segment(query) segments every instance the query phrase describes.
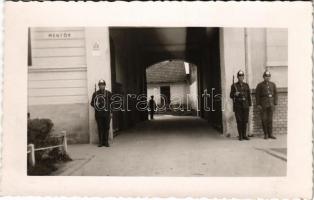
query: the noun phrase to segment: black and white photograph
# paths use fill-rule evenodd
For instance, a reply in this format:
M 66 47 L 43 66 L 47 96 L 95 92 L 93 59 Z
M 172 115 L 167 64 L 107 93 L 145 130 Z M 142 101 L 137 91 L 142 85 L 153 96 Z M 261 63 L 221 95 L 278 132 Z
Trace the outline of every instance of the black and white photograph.
M 28 136 L 28 175 L 97 176 L 264 176 L 285 176 L 287 159 L 288 45 L 288 30 L 281 28 L 235 28 L 213 27 L 39 27 L 30 27 L 28 34 Z
M 248 198 L 311 198 L 313 186 L 312 177 L 313 150 L 312 127 L 312 4 L 308 2 L 278 2 L 274 3 L 258 2 L 91 2 L 6 2 L 3 83 L 3 124 L 0 192 L 2 195 L 104 197 Z

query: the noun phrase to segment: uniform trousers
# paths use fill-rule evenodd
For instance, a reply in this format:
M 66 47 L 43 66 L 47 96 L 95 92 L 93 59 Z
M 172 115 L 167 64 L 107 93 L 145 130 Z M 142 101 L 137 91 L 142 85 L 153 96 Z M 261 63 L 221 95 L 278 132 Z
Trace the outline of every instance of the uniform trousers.
M 248 119 L 249 113 L 249 108 L 247 107 L 240 106 L 236 106 L 234 112 L 235 110 L 235 114 L 239 136 L 240 139 L 244 137 L 246 137 L 246 132 Z
M 262 108 L 261 113 L 262 124 L 263 130 L 265 136 L 272 136 L 273 119 L 273 106 L 270 106 Z
M 99 140 L 99 144 L 104 145 L 108 144 L 108 140 L 110 124 L 110 115 L 103 115 L 101 116 L 96 116 L 96 120 L 98 129 Z

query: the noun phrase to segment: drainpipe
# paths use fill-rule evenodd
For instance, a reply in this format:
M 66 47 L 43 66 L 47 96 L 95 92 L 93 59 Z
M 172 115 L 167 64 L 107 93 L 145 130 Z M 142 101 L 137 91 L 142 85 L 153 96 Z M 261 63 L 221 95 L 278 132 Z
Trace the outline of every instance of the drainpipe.
M 251 83 L 252 85 L 251 74 L 252 72 L 250 64 L 250 58 L 249 54 L 250 52 L 250 48 L 248 36 L 248 32 L 247 28 L 244 28 L 244 40 L 245 58 L 245 66 L 246 82 L 250 85 L 251 89 L 252 87 Z M 250 110 L 248 124 L 248 130 L 247 132 L 249 136 L 252 136 L 253 134 L 253 106 Z
M 245 57 L 245 66 L 246 82 L 249 83 L 249 79 L 248 66 L 248 41 L 247 28 L 244 28 L 244 41 Z

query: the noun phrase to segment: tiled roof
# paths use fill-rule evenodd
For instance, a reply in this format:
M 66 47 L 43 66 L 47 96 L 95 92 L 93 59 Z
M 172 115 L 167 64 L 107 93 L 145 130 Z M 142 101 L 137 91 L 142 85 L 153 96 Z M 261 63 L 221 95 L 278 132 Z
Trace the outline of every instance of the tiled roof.
M 187 77 L 185 72 L 184 61 L 175 60 L 173 61 L 167 61 L 158 63 L 151 66 L 146 69 L 147 84 L 148 83 L 154 83 L 173 82 L 180 82 L 185 81 Z

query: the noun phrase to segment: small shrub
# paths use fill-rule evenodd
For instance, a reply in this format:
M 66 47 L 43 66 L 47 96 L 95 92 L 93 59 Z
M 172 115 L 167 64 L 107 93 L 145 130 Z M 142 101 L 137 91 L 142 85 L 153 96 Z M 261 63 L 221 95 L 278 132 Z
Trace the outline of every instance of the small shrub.
M 52 121 L 49 119 L 28 119 L 28 125 L 27 140 L 28 144 L 34 144 L 35 148 L 47 147 L 62 144 L 62 137 L 52 137 L 51 132 L 53 125 Z M 49 175 L 53 171 L 57 170 L 56 163 L 61 162 L 71 161 L 72 159 L 65 153 L 61 147 L 59 148 L 49 149 L 35 152 L 35 159 L 36 165 L 33 167 L 28 165 L 28 175 Z
M 46 137 L 47 139 L 49 135 L 53 126 L 53 124 L 51 120 L 49 119 L 29 119 L 28 122 L 28 129 L 27 136 L 28 144 L 33 144 L 36 146 L 34 147 L 39 147 L 43 145 L 44 142 L 46 142 Z

